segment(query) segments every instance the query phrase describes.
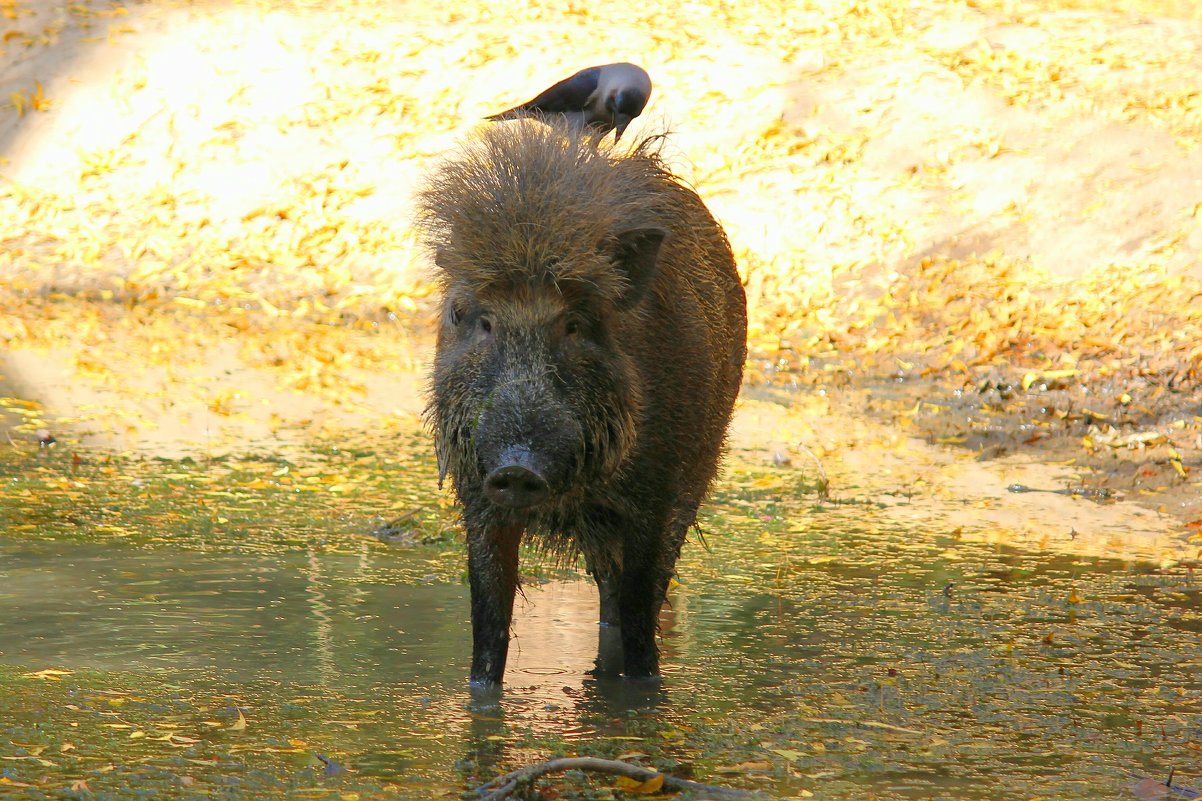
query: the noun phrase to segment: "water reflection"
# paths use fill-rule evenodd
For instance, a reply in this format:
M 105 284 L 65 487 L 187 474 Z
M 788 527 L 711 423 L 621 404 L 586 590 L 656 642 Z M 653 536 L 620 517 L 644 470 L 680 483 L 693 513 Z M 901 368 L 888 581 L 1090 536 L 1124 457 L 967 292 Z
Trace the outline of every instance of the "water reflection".
M 374 563 L 380 556 L 319 553 L 241 556 L 131 549 L 77 543 L 66 547 L 40 543 L 4 549 L 0 569 L 0 609 L 6 634 L 0 641 L 0 661 L 19 664 L 52 664 L 74 669 L 128 672 L 163 669 L 240 683 L 268 677 L 281 682 L 315 683 L 339 691 L 355 690 L 385 680 L 448 686 L 457 684 L 465 645 L 461 637 L 464 589 L 441 583 L 383 583 Z
M 635 684 L 606 675 L 607 631 L 598 628 L 596 588 L 585 580 L 530 582 L 518 605 L 505 693 L 492 699 L 470 696 L 466 682 L 470 643 L 466 587 L 423 573 L 434 551 L 365 546 L 348 554 L 302 549 L 266 555 L 52 543 L 0 544 L 0 664 L 139 677 L 144 695 L 156 703 L 175 703 L 199 721 L 214 715 L 195 698 L 229 697 L 265 730 L 292 727 L 354 768 L 341 781 L 384 781 L 402 786 L 454 788 L 530 761 L 582 747 L 609 755 L 638 750 L 708 781 L 721 780 L 718 767 L 744 765 L 727 782 L 839 799 L 869 792 L 878 798 L 1118 797 L 1134 775 L 1162 775 L 1190 764 L 1202 735 L 1201 586 L 1188 570 L 1017 552 L 866 527 L 860 510 L 824 511 L 825 526 L 799 532 L 715 519 L 710 551 L 690 546 L 662 622 L 663 682 Z

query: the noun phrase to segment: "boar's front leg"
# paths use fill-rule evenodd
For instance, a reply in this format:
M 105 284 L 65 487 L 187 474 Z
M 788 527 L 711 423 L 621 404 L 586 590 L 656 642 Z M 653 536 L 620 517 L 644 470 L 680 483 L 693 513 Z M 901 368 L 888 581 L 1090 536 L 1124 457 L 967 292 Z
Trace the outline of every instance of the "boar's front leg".
M 635 529 L 634 536 L 628 538 L 625 545 L 618 600 L 625 675 L 629 678 L 646 678 L 659 676 L 657 636 L 659 613 L 667 597 L 667 592 L 683 542 L 692 518 L 691 514 L 687 518 L 680 516 L 663 526 Z
M 488 686 L 500 684 L 504 673 L 509 643 L 513 605 L 518 583 L 518 548 L 523 531 L 521 527 L 485 528 L 468 530 L 469 579 L 471 594 L 471 611 L 473 635 L 473 652 L 470 680 L 473 685 Z
M 624 674 L 629 678 L 645 678 L 658 676 L 658 650 L 656 639 L 659 612 L 665 600 L 671 572 L 654 553 L 642 554 L 635 558 L 627 551 L 619 592 L 620 625 L 623 652 Z

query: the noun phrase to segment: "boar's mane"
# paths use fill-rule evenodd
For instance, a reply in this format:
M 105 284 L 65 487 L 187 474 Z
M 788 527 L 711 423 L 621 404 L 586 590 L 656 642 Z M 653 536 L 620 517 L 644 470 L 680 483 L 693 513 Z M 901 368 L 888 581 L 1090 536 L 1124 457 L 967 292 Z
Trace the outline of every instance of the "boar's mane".
M 627 152 L 593 144 L 558 127 L 530 121 L 483 127 L 460 150 L 459 155 L 433 172 L 418 197 L 418 223 L 446 283 L 461 283 L 477 291 L 529 283 L 584 283 L 611 301 L 620 297 L 628 285 L 624 273 L 613 270 L 609 256 L 619 234 L 641 228 L 662 227 L 678 213 L 680 183 L 663 165 L 653 145 L 663 137 L 651 137 Z

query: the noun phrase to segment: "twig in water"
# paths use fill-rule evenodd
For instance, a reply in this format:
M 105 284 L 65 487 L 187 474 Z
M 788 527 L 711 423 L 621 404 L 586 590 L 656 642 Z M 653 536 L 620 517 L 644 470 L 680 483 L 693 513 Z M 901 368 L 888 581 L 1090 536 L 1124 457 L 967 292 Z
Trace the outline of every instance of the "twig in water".
M 796 720 L 807 722 L 830 724 L 843 724 L 858 727 L 881 729 L 893 732 L 921 736 L 925 732 L 872 720 L 845 719 L 817 717 L 801 717 Z
M 817 489 L 817 493 L 820 501 L 826 501 L 830 499 L 829 488 L 829 479 L 821 461 L 815 453 L 807 446 L 803 443 L 798 443 L 798 447 L 811 457 L 817 466 L 820 478 Z
M 586 757 L 569 757 L 554 759 L 528 766 L 496 778 L 476 789 L 475 793 L 482 797 L 482 801 L 499 801 L 510 796 L 520 788 L 531 784 L 545 774 L 575 770 L 589 771 L 627 777 L 640 781 L 646 781 L 660 774 L 654 770 L 614 760 Z M 690 790 L 703 792 L 714 798 L 745 799 L 761 797 L 758 793 L 703 784 L 665 775 L 662 787 L 669 790 L 681 791 Z

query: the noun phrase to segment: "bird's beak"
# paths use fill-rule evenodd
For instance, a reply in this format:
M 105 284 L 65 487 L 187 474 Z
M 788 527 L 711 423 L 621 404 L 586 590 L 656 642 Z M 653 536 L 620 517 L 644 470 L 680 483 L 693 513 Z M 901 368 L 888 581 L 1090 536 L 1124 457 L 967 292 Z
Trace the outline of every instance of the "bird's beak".
M 618 113 L 615 116 L 615 144 L 619 141 L 628 125 L 629 125 L 634 118 L 629 115 Z

